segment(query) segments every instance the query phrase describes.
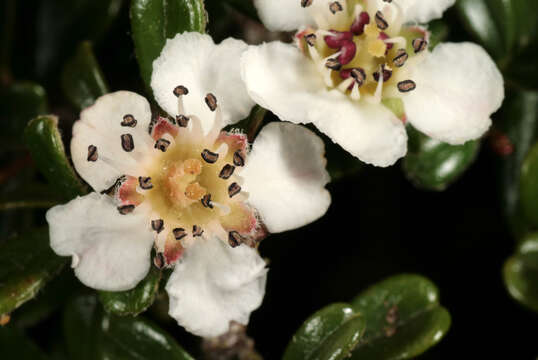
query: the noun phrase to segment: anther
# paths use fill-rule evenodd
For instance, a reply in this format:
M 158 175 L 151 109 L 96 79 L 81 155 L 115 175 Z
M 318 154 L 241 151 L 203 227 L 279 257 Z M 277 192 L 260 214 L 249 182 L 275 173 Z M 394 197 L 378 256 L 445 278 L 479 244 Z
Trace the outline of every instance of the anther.
M 192 234 L 193 232 L 193 237 L 198 237 L 202 235 L 204 231 L 203 230 L 200 226 L 196 225 L 193 225 Z
M 332 14 L 336 14 L 338 12 L 342 11 L 343 9 L 342 5 L 337 1 L 333 1 L 329 6 L 329 8 Z
M 211 201 L 211 194 L 207 194 L 202 197 L 201 202 L 204 207 L 212 209 L 213 207 L 213 205 Z
M 361 87 L 364 83 L 367 77 L 366 73 L 365 72 L 362 68 L 355 68 L 350 70 L 350 75 L 355 81 L 358 87 Z
M 301 5 L 303 8 L 310 7 L 308 6 L 312 5 L 313 0 L 301 0 Z
M 208 163 L 212 164 L 216 162 L 218 159 L 220 154 L 212 152 L 205 148 L 201 154 L 201 157 Z
M 179 85 L 181 86 L 177 86 L 173 91 L 174 95 L 177 97 L 179 97 L 183 95 L 187 95 L 189 92 L 189 91 L 185 86 Z
M 151 182 L 151 177 L 138 177 L 140 189 L 141 188 L 145 190 L 148 190 L 153 188 L 153 184 Z
M 161 219 L 156 219 L 158 220 L 153 220 L 151 221 L 151 225 L 152 229 L 158 233 L 160 233 L 164 228 L 164 221 Z
M 121 122 L 121 126 L 128 127 L 134 127 L 137 125 L 137 121 L 132 114 L 128 114 L 123 117 L 123 121 Z
M 128 134 L 125 134 L 121 135 L 121 143 L 123 150 L 127 152 L 131 152 L 134 148 L 134 143 L 132 135 Z
M 408 58 L 408 55 L 405 49 L 399 49 L 394 59 L 393 60 L 394 65 L 398 67 L 402 67 L 406 62 Z
M 375 17 L 376 24 L 377 26 L 380 30 L 384 30 L 388 28 L 388 23 L 385 19 L 383 14 L 381 11 L 377 11 Z
M 392 70 L 388 69 L 383 64 L 381 69 L 383 74 L 383 82 L 386 82 L 391 78 L 392 74 Z M 373 74 L 375 82 L 379 82 L 380 78 L 380 73 L 381 72 L 377 71 Z
M 229 164 L 226 164 L 222 169 L 219 175 L 220 178 L 225 179 L 229 179 L 232 175 L 234 173 L 235 167 Z
M 315 34 L 313 33 L 306 35 L 304 38 L 306 42 L 309 46 L 314 46 L 317 38 Z
M 135 207 L 135 205 L 125 205 L 117 208 L 120 214 L 122 215 L 126 215 L 134 211 Z
M 243 237 L 236 231 L 231 231 L 229 232 L 228 241 L 229 245 L 233 248 L 234 248 L 240 245 L 243 241 Z
M 416 53 L 423 52 L 421 51 L 425 50 L 428 44 L 426 40 L 423 38 L 417 38 L 412 41 L 412 45 L 415 52 Z
M 397 87 L 400 92 L 404 93 L 412 91 L 416 89 L 416 84 L 414 81 L 410 80 L 406 80 L 398 83 Z
M 359 15 L 354 21 L 351 26 L 351 32 L 356 35 L 361 35 L 364 33 L 364 29 L 366 25 L 370 23 L 370 17 L 368 13 L 364 11 L 359 14 Z
M 205 101 L 207 105 L 211 111 L 215 111 L 217 108 L 217 98 L 212 94 L 210 93 L 206 95 L 205 100 Z
M 328 35 L 324 36 L 324 40 L 328 47 L 332 49 L 339 49 L 344 45 L 346 41 L 352 41 L 353 39 L 353 34 L 349 31 L 341 32 L 332 30 L 330 31 L 331 35 Z
M 238 150 L 234 152 L 233 157 L 233 162 L 235 166 L 242 167 L 245 165 L 245 160 L 241 150 Z
M 176 117 L 176 121 L 178 125 L 178 126 L 183 127 L 187 127 L 190 120 L 190 118 L 186 116 L 182 115 L 177 115 Z
M 356 54 L 356 44 L 352 41 L 345 41 L 344 44 L 341 49 L 341 53 L 338 57 L 337 59 L 340 65 L 345 65 L 352 61 Z
M 98 158 L 98 154 L 97 147 L 93 145 L 89 145 L 88 148 L 88 152 L 87 161 L 95 162 Z
M 228 194 L 230 198 L 231 198 L 241 192 L 241 187 L 235 182 L 228 187 Z
M 338 59 L 333 58 L 326 60 L 325 66 L 330 69 L 333 70 L 337 71 L 341 69 L 342 66 L 338 60 Z
M 165 152 L 169 146 L 171 142 L 165 139 L 162 138 L 157 140 L 154 146 L 154 148 L 159 150 L 163 152 Z
M 153 260 L 154 266 L 155 264 L 156 268 L 161 269 L 163 268 L 165 264 L 165 260 L 164 255 L 160 252 L 158 252 L 155 256 Z
M 185 229 L 181 228 L 177 228 L 173 229 L 173 234 L 176 240 L 180 240 L 187 236 Z

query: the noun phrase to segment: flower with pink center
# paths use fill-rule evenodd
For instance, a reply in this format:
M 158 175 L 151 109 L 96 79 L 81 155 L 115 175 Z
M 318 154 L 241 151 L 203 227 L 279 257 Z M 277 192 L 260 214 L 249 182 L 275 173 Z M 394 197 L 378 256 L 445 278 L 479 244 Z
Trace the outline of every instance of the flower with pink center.
M 492 59 L 480 46 L 470 43 L 445 43 L 437 45 L 431 52 L 428 46 L 430 35 L 426 27 L 417 25 L 441 17 L 446 9 L 454 4 L 455 0 L 254 0 L 261 19 L 270 30 L 298 30 L 294 44 L 274 42 L 252 47 L 243 54 L 241 62 L 242 77 L 252 98 L 260 105 L 270 110 L 282 119 L 296 123 L 311 123 L 360 160 L 378 166 L 390 166 L 407 153 L 406 121 L 430 137 L 455 145 L 481 137 L 491 126 L 490 116 L 500 107 L 504 97 L 503 78 Z
M 196 33 L 183 33 L 168 41 L 159 58 L 153 64 L 152 89 L 156 99 L 167 115 L 153 115 L 147 100 L 132 92 L 120 91 L 103 96 L 83 112 L 73 128 L 71 152 L 76 171 L 96 191 L 49 210 L 47 214 L 52 249 L 59 255 L 71 256 L 76 276 L 87 286 L 100 290 L 117 291 L 132 289 L 147 275 L 150 266 L 174 268 L 166 286 L 170 301 L 170 315 L 189 331 L 200 336 L 218 336 L 228 330 L 230 322 L 247 323 L 251 312 L 260 305 L 264 295 L 267 269 L 257 250 L 259 242 L 270 232 L 276 233 L 299 227 L 314 221 L 325 213 L 330 203 L 330 196 L 325 187 L 330 178 L 325 168 L 324 146 L 320 138 L 307 129 L 291 123 L 271 123 L 263 128 L 251 147 L 243 133 L 221 129 L 246 117 L 254 105 L 240 78 L 239 56 L 248 46 L 242 42 L 231 38 L 216 46 L 209 36 Z

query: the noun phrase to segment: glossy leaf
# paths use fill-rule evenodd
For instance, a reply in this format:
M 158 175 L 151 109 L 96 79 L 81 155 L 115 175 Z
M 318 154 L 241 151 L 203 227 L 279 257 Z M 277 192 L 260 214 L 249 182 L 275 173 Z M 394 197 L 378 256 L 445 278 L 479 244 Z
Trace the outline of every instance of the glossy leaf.
M 538 312 L 538 232 L 526 237 L 519 245 L 516 253 L 506 261 L 503 271 L 505 285 L 513 298 L 534 311 Z
M 526 219 L 530 222 L 530 225 L 534 228 L 538 227 L 538 143 L 535 143 L 529 152 L 524 161 L 522 166 L 520 184 L 520 198 L 522 209 Z
M 366 331 L 353 352 L 352 359 L 370 360 L 407 359 L 417 356 L 436 344 L 442 339 L 449 329 L 451 320 L 448 311 L 439 305 L 439 292 L 435 285 L 427 279 L 418 275 L 409 275 L 405 274 L 392 277 L 374 285 L 356 297 L 352 303 L 354 311 L 363 315 L 367 325 Z
M 9 327 L 0 327 L 0 354 L 2 355 L 2 359 L 11 360 L 9 359 L 26 360 L 44 360 L 48 359 L 40 349 L 30 340 L 25 336 L 24 336 L 20 330 L 14 329 L 8 326 Z
M 343 359 L 348 357 L 350 352 L 357 344 L 364 331 L 366 325 L 363 317 L 353 311 L 349 304 L 337 303 L 328 306 L 320 310 L 307 319 L 294 335 L 285 352 L 283 360 L 301 360 L 314 359 L 318 360 L 339 359 Z
M 141 317 L 118 317 L 104 313 L 100 306 L 96 297 L 92 296 L 77 297 L 73 302 L 68 305 L 64 314 L 64 333 L 70 358 L 84 360 L 125 359 L 137 359 L 141 360 L 149 359 L 192 360 L 190 356 L 181 348 L 173 338 L 151 322 Z
M 108 86 L 93 52 L 92 46 L 90 42 L 82 42 L 78 47 L 76 54 L 68 62 L 64 68 L 61 81 L 64 93 L 72 104 L 81 110 L 93 104 L 97 98 L 109 92 Z
M 70 164 L 66 156 L 64 146 L 58 128 L 58 118 L 53 115 L 37 117 L 29 123 L 25 131 L 25 141 L 28 148 L 36 165 L 51 185 L 58 190 L 59 194 L 64 195 L 65 199 L 71 199 L 79 195 L 84 195 L 88 191 L 78 178 Z
M 9 313 L 37 295 L 47 282 L 53 278 L 67 262 L 66 258 L 58 257 L 49 246 L 48 229 L 45 228 L 28 232 L 17 237 L 8 239 L 0 247 L 0 282 L 2 285 L 0 288 L 0 314 Z
M 459 146 L 450 145 L 428 137 L 412 127 L 408 125 L 409 147 L 408 153 L 403 162 L 403 168 L 406 175 L 417 187 L 430 190 L 442 191 L 459 178 L 473 163 L 480 149 L 480 141 L 471 141 Z
M 152 66 L 153 62 L 159 55 L 167 39 L 172 38 L 179 33 L 187 31 L 204 33 L 206 24 L 206 15 L 203 0 L 133 0 L 131 3 L 131 19 L 132 35 L 139 64 L 142 77 L 149 90 L 152 71 Z
M 99 292 L 100 299 L 106 311 L 112 314 L 122 316 L 131 315 L 135 316 L 145 311 L 154 301 L 159 288 L 159 283 L 162 276 L 162 272 L 154 267 L 152 267 L 146 278 L 141 281 L 134 289 L 121 292 L 109 292 L 103 291 Z

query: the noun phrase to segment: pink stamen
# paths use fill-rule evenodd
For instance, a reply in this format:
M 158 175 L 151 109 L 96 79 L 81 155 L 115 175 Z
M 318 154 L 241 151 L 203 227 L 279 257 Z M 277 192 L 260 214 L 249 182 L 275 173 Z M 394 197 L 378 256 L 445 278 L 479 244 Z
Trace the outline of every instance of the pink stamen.
M 354 21 L 352 25 L 351 26 L 351 32 L 356 35 L 360 35 L 363 34 L 365 26 L 370 23 L 370 17 L 368 13 L 364 11 L 359 14 L 359 15 Z
M 345 65 L 351 62 L 354 58 L 356 54 L 356 44 L 352 41 L 348 40 L 346 41 L 345 41 L 341 49 L 341 54 L 338 58 L 338 60 L 341 65 Z

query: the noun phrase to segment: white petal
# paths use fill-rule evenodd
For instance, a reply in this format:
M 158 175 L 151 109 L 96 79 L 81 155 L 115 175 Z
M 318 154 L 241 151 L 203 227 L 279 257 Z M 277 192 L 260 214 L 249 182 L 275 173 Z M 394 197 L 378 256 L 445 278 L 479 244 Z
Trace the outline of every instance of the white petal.
M 102 96 L 90 107 L 82 111 L 80 120 L 75 123 L 73 129 L 73 136 L 71 142 L 71 155 L 76 169 L 83 179 L 91 185 L 95 191 L 101 191 L 109 187 L 119 177 L 126 174 L 138 176 L 137 171 L 141 163 L 147 160 L 153 152 L 153 141 L 149 135 L 148 129 L 151 118 L 151 112 L 149 104 L 145 98 L 135 93 L 124 91 L 120 91 Z M 122 134 L 129 134 L 133 137 L 134 151 L 127 152 L 122 148 L 121 139 Z M 123 117 L 128 114 L 134 116 L 137 122 L 135 127 L 122 126 Z M 97 147 L 98 157 L 97 161 L 88 161 L 88 148 L 91 144 Z
M 411 72 L 411 78 L 416 82 L 417 88 L 403 97 L 407 118 L 417 129 L 436 139 L 453 144 L 461 144 L 469 140 L 479 138 L 491 125 L 490 115 L 499 109 L 504 98 L 504 89 L 502 76 L 495 64 L 483 48 L 475 44 L 469 43 L 445 43 L 437 46 L 429 56 Z
M 201 119 L 204 132 L 208 133 L 213 125 L 215 113 L 210 111 L 204 100 L 208 93 L 215 95 L 222 114 L 223 125 L 227 125 L 241 120 L 247 116 L 254 104 L 248 95 L 240 76 L 240 54 L 249 47 L 242 41 L 229 38 L 216 46 L 210 36 L 197 33 L 182 33 L 173 38 L 168 40 L 159 57 L 154 61 L 151 85 L 156 99 L 160 106 L 172 116 L 178 115 L 178 100 L 172 91 L 179 85 L 185 86 L 189 91 L 188 95 L 183 96 L 184 107 L 187 115 L 196 115 Z
M 262 21 L 267 28 L 272 31 L 290 31 L 298 29 L 304 26 L 314 25 L 315 22 L 309 11 L 302 7 L 300 0 L 254 0 L 254 4 Z
M 407 137 L 404 126 L 391 112 L 381 105 L 372 105 L 365 101 L 355 102 L 337 90 L 328 91 L 321 77 L 312 63 L 297 49 L 291 45 L 275 42 L 251 48 L 245 52 L 241 60 L 243 78 L 250 94 L 257 103 L 275 113 L 280 119 L 298 123 L 306 123 L 311 122 L 349 152 L 363 161 L 378 166 L 390 166 L 407 152 Z
M 265 290 L 266 274 L 265 263 L 256 250 L 244 245 L 233 248 L 217 238 L 207 238 L 203 237 L 194 241 L 191 247 L 187 248 L 181 260 L 176 266 L 166 286 L 170 301 L 169 313 L 182 326 L 190 332 L 199 336 L 208 337 L 218 336 L 228 331 L 230 321 L 235 321 L 247 325 L 251 312 L 260 306 Z
M 449 7 L 453 6 L 456 0 L 394 0 L 393 2 L 401 7 L 404 13 L 405 21 L 410 22 L 426 23 L 432 20 L 441 18 L 443 14 Z
M 153 239 L 148 220 L 145 213 L 139 208 L 127 215 L 120 215 L 109 196 L 92 193 L 83 197 L 78 197 L 66 204 L 53 207 L 45 214 L 49 225 L 51 247 L 60 256 L 72 256 L 76 275 L 84 285 L 100 290 L 119 291 L 131 289 L 146 276 L 150 266 L 150 255 Z
M 256 208 L 268 230 L 272 233 L 280 232 L 300 227 L 316 220 L 325 214 L 331 202 L 331 196 L 324 186 L 331 180 L 325 168 L 326 164 L 324 144 L 320 138 L 311 131 L 301 126 L 289 123 L 279 122 L 270 124 L 264 127 L 257 137 L 254 143 L 246 165 L 241 174 L 244 179 L 243 189 L 249 193 L 248 202 Z

